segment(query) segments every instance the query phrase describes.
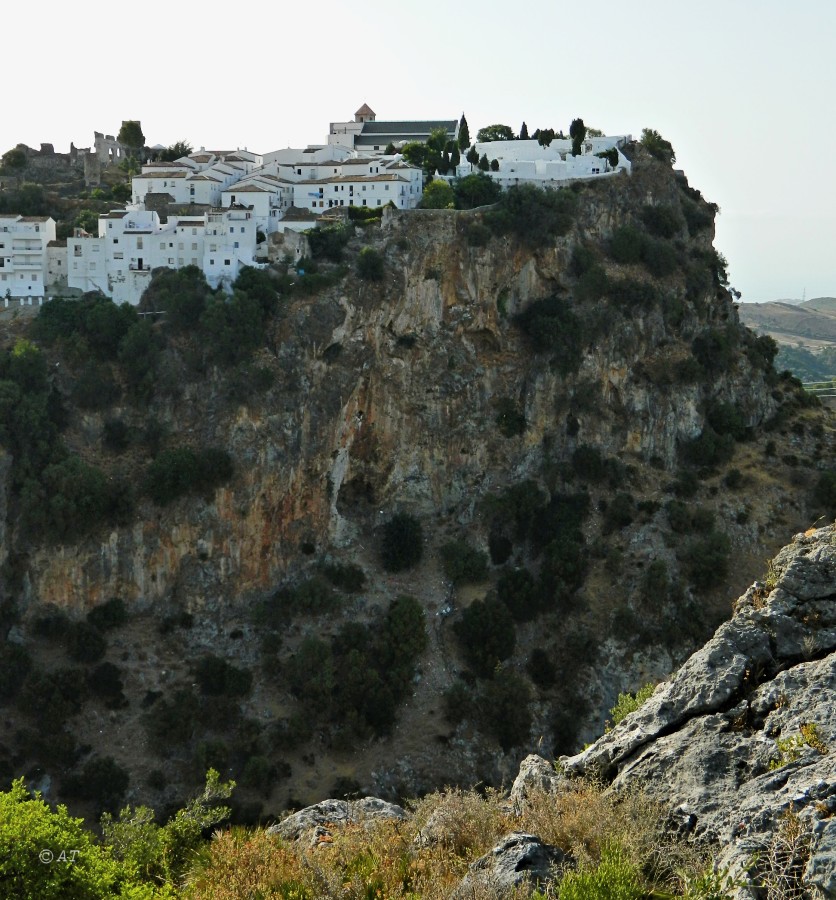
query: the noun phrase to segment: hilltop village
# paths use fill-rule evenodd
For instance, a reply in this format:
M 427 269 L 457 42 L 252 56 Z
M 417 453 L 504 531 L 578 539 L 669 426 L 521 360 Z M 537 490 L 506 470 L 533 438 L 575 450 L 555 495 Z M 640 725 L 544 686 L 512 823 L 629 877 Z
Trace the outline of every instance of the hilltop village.
M 454 154 L 445 172 L 431 175 L 451 182 L 480 170 L 503 187 L 530 182 L 542 187 L 559 187 L 573 180 L 603 177 L 630 171 L 630 162 L 620 151 L 631 137 L 587 137 L 573 148 L 573 140 L 558 138 L 546 142 L 532 138 L 475 142 L 468 152 L 469 136 L 461 130 L 465 120 L 381 121 L 365 103 L 350 121 L 330 123 L 327 143 L 258 154 L 243 148 L 230 151 L 200 149 L 171 162 L 145 161 L 132 179 L 128 205 L 99 216 L 97 235 L 79 228 L 65 241 L 56 240 L 56 222 L 49 216 L 0 215 L 0 294 L 8 304 L 38 305 L 51 296 L 98 291 L 120 303 L 138 304 L 155 268 L 200 267 L 212 288 L 231 286 L 243 266 L 265 266 L 284 231 L 301 232 L 343 219 L 350 208 L 413 210 L 420 205 L 427 171 L 409 162 L 401 152 L 405 146 L 443 133 Z M 96 133 L 96 153 L 87 154 L 99 164 L 112 165 L 125 153 L 115 140 Z

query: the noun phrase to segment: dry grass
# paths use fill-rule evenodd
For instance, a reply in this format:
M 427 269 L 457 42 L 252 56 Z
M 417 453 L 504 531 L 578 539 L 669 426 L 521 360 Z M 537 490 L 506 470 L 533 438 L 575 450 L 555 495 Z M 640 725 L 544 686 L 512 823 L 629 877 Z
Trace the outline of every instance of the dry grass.
M 641 872 L 647 886 L 679 894 L 685 877 L 703 868 L 705 862 L 692 849 L 661 837 L 662 808 L 637 791 L 614 796 L 593 782 L 578 781 L 571 790 L 557 796 L 534 792 L 519 816 L 515 816 L 501 795 L 493 792 L 484 795 L 458 790 L 432 794 L 413 804 L 412 816 L 405 822 L 370 822 L 333 829 L 313 844 L 306 837 L 295 844 L 283 842 L 260 831 L 234 830 L 215 836 L 207 859 L 196 868 L 183 895 L 194 900 L 236 900 L 253 897 L 262 900 L 338 900 L 442 900 L 451 896 L 472 863 L 511 831 L 527 831 L 571 854 L 582 869 L 594 869 L 606 847 L 614 847 Z M 474 886 L 470 900 L 492 900 L 497 895 L 490 886 Z M 527 888 L 515 893 L 519 900 L 531 896 Z M 556 886 L 539 897 L 557 897 Z

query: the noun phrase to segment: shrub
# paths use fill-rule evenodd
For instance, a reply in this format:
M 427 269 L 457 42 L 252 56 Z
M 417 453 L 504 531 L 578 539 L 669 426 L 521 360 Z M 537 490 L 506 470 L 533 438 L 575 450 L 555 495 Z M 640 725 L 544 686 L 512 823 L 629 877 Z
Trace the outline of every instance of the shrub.
M 457 179 L 453 182 L 453 188 L 455 199 L 455 205 L 457 209 L 471 209 L 496 203 L 502 194 L 501 186 L 493 178 L 480 172 Z
M 478 700 L 480 721 L 488 732 L 497 740 L 504 751 L 508 752 L 528 739 L 533 718 L 530 711 L 531 691 L 527 682 L 513 671 L 497 672 L 484 687 Z
M 489 535 L 488 544 L 491 561 L 494 565 L 502 565 L 509 559 L 513 551 L 513 545 L 510 539 L 502 533 L 501 529 L 492 529 Z
M 191 740 L 198 719 L 199 707 L 197 699 L 189 689 L 179 688 L 170 697 L 155 704 L 152 712 L 146 714 L 145 723 L 153 748 L 158 754 L 168 756 L 174 748 Z
M 468 222 L 464 227 L 464 232 L 465 238 L 469 246 L 474 247 L 485 247 L 489 243 L 491 236 L 490 229 L 481 222 L 477 221 Z
M 730 327 L 725 329 L 713 328 L 697 336 L 692 343 L 692 353 L 707 374 L 717 374 L 728 369 L 733 362 L 738 342 L 738 338 L 734 328 Z
M 97 410 L 106 409 L 119 398 L 120 390 L 113 376 L 111 368 L 108 364 L 91 361 L 81 371 L 73 386 L 73 399 L 82 409 Z
M 831 470 L 822 472 L 817 483 L 815 494 L 817 502 L 828 509 L 832 509 L 836 508 L 836 471 Z M 772 453 L 774 456 L 775 448 L 775 444 L 773 440 L 772 445 Z
M 578 280 L 575 290 L 576 297 L 582 302 L 595 302 L 610 293 L 611 285 L 604 268 L 596 263 L 586 270 Z
M 106 640 L 99 630 L 87 622 L 78 622 L 69 627 L 66 634 L 66 645 L 67 651 L 71 658 L 79 662 L 94 662 L 100 659 L 105 654 L 107 647 Z
M 446 543 L 440 548 L 440 552 L 446 577 L 456 586 L 467 583 L 480 582 L 487 576 L 487 555 L 483 552 L 475 549 L 462 539 Z
M 555 366 L 562 375 L 567 375 L 578 371 L 582 360 L 584 344 L 584 334 L 581 321 L 564 300 L 555 295 L 532 303 L 514 319 L 526 335 L 537 352 L 549 352 L 555 354 L 554 361 Z
M 543 608 L 543 594 L 539 589 L 531 573 L 526 568 L 510 568 L 502 571 L 497 582 L 496 590 L 498 599 L 506 606 L 516 621 L 527 621 L 535 617 Z
M 608 474 L 608 467 L 607 462 L 598 449 L 589 445 L 579 445 L 573 453 L 572 460 L 572 466 L 577 476 L 583 480 L 596 484 L 605 480 Z
M 323 573 L 330 582 L 337 587 L 350 592 L 356 592 L 362 590 L 366 582 L 366 577 L 362 568 L 354 564 L 326 563 L 322 568 Z
M 627 493 L 619 492 L 608 505 L 604 514 L 602 525 L 602 534 L 607 535 L 617 530 L 621 530 L 633 522 L 635 505 L 633 496 Z
M 384 264 L 383 257 L 374 249 L 370 247 L 364 247 L 360 252 L 357 262 L 357 274 L 361 279 L 371 281 L 382 281 L 384 274 Z
M 62 786 L 64 793 L 68 796 L 96 803 L 100 810 L 116 811 L 130 783 L 129 774 L 111 757 L 95 757 L 86 763 L 81 771 L 64 779 Z
M 555 685 L 557 678 L 557 668 L 554 663 L 551 654 L 543 648 L 538 647 L 533 650 L 530 655 L 526 666 L 526 670 L 534 683 L 539 687 L 543 689 L 548 689 Z
M 652 683 L 647 683 L 634 694 L 627 692 L 623 693 L 619 693 L 616 704 L 610 710 L 611 721 L 613 727 L 617 725 L 629 714 L 635 711 L 641 707 L 647 699 L 652 696 L 655 690 L 655 685 Z
M 641 212 L 642 221 L 649 232 L 657 237 L 668 239 L 673 238 L 682 228 L 684 224 L 682 218 L 675 208 L 671 206 L 653 205 L 645 205 Z
M 109 701 L 118 701 L 123 698 L 123 684 L 119 668 L 111 662 L 104 662 L 91 671 L 87 680 L 92 694 Z
M 205 695 L 239 697 L 249 693 L 252 685 L 252 673 L 245 669 L 237 668 L 225 660 L 214 655 L 205 655 L 196 663 L 195 676 L 201 690 Z
M 699 590 L 709 589 L 722 583 L 728 574 L 729 562 L 731 551 L 731 541 L 725 533 L 717 531 L 713 531 L 704 537 L 696 539 L 689 544 L 685 552 L 685 561 L 688 574 L 694 587 Z
M 613 303 L 624 310 L 647 309 L 659 302 L 659 293 L 655 286 L 649 283 L 629 278 L 623 278 L 610 283 L 609 290 L 609 295 Z
M 572 227 L 578 203 L 576 195 L 570 191 L 560 190 L 544 190 L 531 185 L 516 185 L 511 187 L 500 196 L 497 208 L 485 214 L 486 225 L 497 234 L 513 234 L 532 247 L 543 246 L 556 237 L 567 234 Z
M 656 277 L 663 277 L 673 274 L 679 267 L 679 257 L 674 248 L 668 243 L 662 240 L 654 240 L 649 238 L 644 241 L 641 257 L 643 263 L 650 273 Z
M 644 235 L 637 229 L 632 226 L 626 225 L 615 230 L 610 240 L 609 251 L 613 260 L 621 264 L 632 264 L 640 262 L 645 240 Z
M 145 491 L 157 505 L 165 505 L 183 494 L 212 490 L 230 478 L 233 471 L 231 458 L 224 450 L 210 448 L 197 452 L 186 446 L 163 451 L 155 458 L 146 471 L 144 481 Z
M 421 524 L 415 517 L 405 513 L 398 513 L 383 526 L 380 548 L 380 553 L 383 566 L 388 572 L 399 572 L 413 567 L 421 561 L 423 554 L 423 538 Z
M 92 609 L 87 615 L 87 622 L 101 631 L 105 631 L 123 626 L 128 622 L 128 613 L 124 601 L 119 598 L 113 598 Z
M 740 411 L 734 404 L 715 401 L 708 409 L 706 417 L 709 424 L 718 435 L 729 435 L 737 441 L 741 440 L 746 436 L 747 428 L 744 418 Z
M 32 666 L 31 658 L 27 650 L 17 644 L 7 643 L 0 645 L 0 705 L 14 698 L 21 687 Z
M 343 251 L 350 237 L 352 229 L 342 224 L 320 228 L 309 229 L 306 233 L 312 255 L 318 259 L 324 259 L 336 263 L 342 261 Z
M 682 457 L 688 463 L 695 466 L 712 468 L 728 461 L 734 454 L 734 438 L 730 435 L 719 435 L 708 425 L 699 436 L 684 443 L 681 448 Z
M 504 437 L 509 438 L 517 436 L 525 432 L 526 424 L 526 419 L 524 413 L 520 411 L 517 405 L 511 398 L 504 397 L 498 399 L 495 404 L 497 410 L 496 423 L 500 432 Z
M 130 430 L 127 424 L 121 419 L 110 419 L 103 422 L 102 440 L 105 447 L 109 450 L 116 453 L 120 453 L 127 449 L 130 444 Z
M 615 845 L 611 845 L 602 851 L 601 859 L 596 867 L 567 871 L 560 884 L 560 900 L 640 900 L 647 895 L 643 886 L 639 867 L 628 858 L 624 850 Z
M 465 657 L 476 673 L 484 677 L 489 677 L 498 664 L 512 655 L 516 644 L 516 635 L 513 620 L 507 606 L 495 598 L 489 597 L 484 600 L 477 600 L 464 610 L 461 617 L 453 627 Z

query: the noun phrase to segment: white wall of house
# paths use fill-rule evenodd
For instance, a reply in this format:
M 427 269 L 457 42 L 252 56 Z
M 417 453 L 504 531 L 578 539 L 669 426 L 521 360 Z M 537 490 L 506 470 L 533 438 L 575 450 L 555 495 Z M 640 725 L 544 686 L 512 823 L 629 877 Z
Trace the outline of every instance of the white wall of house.
M 45 297 L 48 278 L 48 244 L 56 238 L 56 222 L 50 217 L 10 215 L 0 216 L 0 296 L 27 299 Z

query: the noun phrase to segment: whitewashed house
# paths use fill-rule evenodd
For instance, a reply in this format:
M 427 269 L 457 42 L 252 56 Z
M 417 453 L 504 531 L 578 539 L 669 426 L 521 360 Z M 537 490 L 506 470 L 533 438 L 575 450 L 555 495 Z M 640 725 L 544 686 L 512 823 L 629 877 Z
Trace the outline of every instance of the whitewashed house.
M 35 298 L 40 302 L 45 296 L 48 279 L 48 244 L 56 239 L 56 224 L 52 217 L 11 215 L 0 215 L 0 294 L 4 299 L 13 298 L 28 302 Z
M 228 286 L 236 279 L 242 266 L 255 264 L 256 227 L 249 210 L 236 207 L 231 209 L 217 209 L 198 217 L 171 217 L 165 225 L 161 224 L 157 212 L 142 210 L 114 211 L 99 218 L 99 234 L 95 237 L 79 233 L 67 241 L 68 285 L 83 291 L 100 291 L 118 303 L 127 302 L 136 305 L 150 282 L 152 270 L 159 267 L 176 269 L 191 265 L 201 267 L 211 287 Z
M 391 121 L 377 120 L 376 114 L 366 103 L 354 114 L 354 119 L 349 122 L 331 122 L 329 128 L 328 143 L 364 153 L 384 153 L 391 143 L 398 150 L 406 143 L 416 141 L 425 142 L 433 131 L 443 129 L 447 134 L 449 140 L 457 140 L 459 120 L 409 120 Z

